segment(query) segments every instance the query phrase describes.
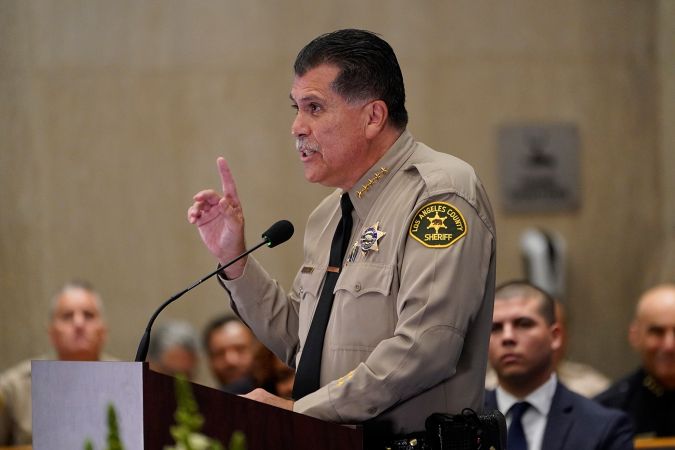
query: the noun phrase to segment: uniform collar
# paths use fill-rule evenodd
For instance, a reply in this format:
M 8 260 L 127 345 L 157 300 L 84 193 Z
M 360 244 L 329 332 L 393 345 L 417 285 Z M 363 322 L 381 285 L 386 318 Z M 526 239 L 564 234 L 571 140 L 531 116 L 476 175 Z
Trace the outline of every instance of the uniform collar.
M 394 175 L 411 155 L 414 147 L 414 139 L 411 133 L 405 130 L 396 141 L 385 153 L 363 176 L 348 192 L 356 213 L 358 217 L 365 218 L 374 203 Z
M 654 377 L 643 370 L 642 386 L 650 392 L 653 396 L 657 397 L 661 397 L 669 391 Z

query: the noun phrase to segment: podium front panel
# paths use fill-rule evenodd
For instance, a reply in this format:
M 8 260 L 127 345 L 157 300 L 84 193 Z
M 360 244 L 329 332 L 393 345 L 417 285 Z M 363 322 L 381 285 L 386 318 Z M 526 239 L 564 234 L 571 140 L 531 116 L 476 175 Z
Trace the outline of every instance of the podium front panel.
M 90 439 L 98 450 L 106 448 L 108 404 L 112 403 L 116 409 L 121 438 L 126 450 L 160 449 L 173 442 L 170 432 L 176 406 L 175 379 L 149 370 L 146 362 L 88 362 L 32 361 L 33 391 L 33 450 L 72 450 L 83 449 L 85 440 Z M 204 419 L 203 433 L 227 443 L 235 430 L 245 433 L 248 450 L 363 450 L 362 430 L 330 423 L 192 383 L 191 387 Z
M 32 361 L 33 450 L 72 450 L 83 449 L 85 440 L 90 439 L 96 449 L 106 448 L 108 404 L 112 403 L 116 409 L 121 438 L 127 450 L 143 450 L 143 389 L 142 364 L 130 362 L 79 362 L 57 361 Z

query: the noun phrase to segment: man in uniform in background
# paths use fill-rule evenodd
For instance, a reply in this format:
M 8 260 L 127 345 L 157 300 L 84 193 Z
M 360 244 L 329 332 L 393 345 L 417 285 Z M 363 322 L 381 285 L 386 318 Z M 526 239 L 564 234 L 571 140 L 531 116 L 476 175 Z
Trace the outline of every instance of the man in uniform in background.
M 406 128 L 405 91 L 401 71 L 391 46 L 372 32 L 349 29 L 321 35 L 303 48 L 296 58 L 290 98 L 296 113 L 291 129 L 307 181 L 337 188 L 311 213 L 304 235 L 304 260 L 290 292 L 286 294 L 251 255 L 221 271 L 220 279 L 230 293 L 237 312 L 263 343 L 297 371 L 292 400 L 281 399 L 258 388 L 247 397 L 335 423 L 367 423 L 383 440 L 401 436 L 400 443 L 424 430 L 425 419 L 434 412 L 459 413 L 465 406 L 481 411 L 494 288 L 496 243 L 493 215 L 485 192 L 473 169 L 463 161 L 418 142 Z M 188 211 L 188 220 L 197 226 L 206 246 L 222 265 L 245 250 L 244 216 L 228 164 L 221 157 L 218 162 L 223 191 L 199 191 Z
M 632 373 L 617 382 L 595 398 L 603 405 L 625 411 L 632 417 L 637 437 L 675 436 L 675 284 L 661 284 L 646 291 L 640 298 L 637 305 L 634 318 L 629 329 L 629 340 L 633 348 L 640 354 L 642 365 Z
M 103 315 L 103 306 L 99 295 L 89 283 L 78 281 L 73 281 L 64 285 L 52 299 L 50 310 L 48 331 L 50 340 L 55 354 L 33 359 L 55 359 L 67 361 L 92 361 L 114 359 L 101 353 L 107 337 L 107 330 Z M 29 359 L 9 369 L 0 376 L 0 445 L 23 445 L 32 443 L 31 364 Z

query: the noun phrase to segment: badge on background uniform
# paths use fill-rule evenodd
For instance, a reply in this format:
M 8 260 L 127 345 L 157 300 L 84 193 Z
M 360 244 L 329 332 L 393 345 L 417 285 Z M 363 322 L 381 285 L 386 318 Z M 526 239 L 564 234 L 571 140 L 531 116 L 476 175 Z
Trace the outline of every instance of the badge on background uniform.
M 428 203 L 419 208 L 415 214 L 409 229 L 409 235 L 423 245 L 430 248 L 446 248 L 450 246 L 467 234 L 467 226 L 464 218 L 459 209 L 448 203 L 436 201 Z

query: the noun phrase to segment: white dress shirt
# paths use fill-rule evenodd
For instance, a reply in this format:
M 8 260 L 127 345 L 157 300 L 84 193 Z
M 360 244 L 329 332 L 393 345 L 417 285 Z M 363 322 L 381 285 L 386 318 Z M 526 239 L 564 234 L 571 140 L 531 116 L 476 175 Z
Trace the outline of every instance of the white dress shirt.
M 507 424 L 510 428 L 511 419 L 510 408 L 516 403 L 522 401 L 528 402 L 531 406 L 524 413 L 522 419 L 522 423 L 528 445 L 529 450 L 542 450 L 543 437 L 552 401 L 557 385 L 557 378 L 555 372 L 543 385 L 524 398 L 517 398 L 508 393 L 498 386 L 496 389 L 496 397 L 498 408 L 505 416 Z

